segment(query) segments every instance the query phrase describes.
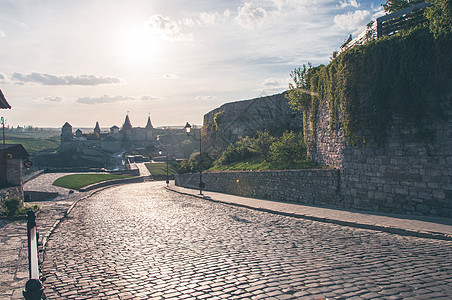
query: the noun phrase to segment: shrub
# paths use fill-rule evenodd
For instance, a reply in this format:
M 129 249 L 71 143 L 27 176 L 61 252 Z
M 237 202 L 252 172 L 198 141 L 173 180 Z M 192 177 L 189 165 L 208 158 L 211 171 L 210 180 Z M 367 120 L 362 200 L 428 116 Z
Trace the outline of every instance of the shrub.
M 18 214 L 23 205 L 23 204 L 20 198 L 16 197 L 8 197 L 10 198 L 6 198 L 3 204 L 4 206 L 4 211 L 5 215 L 9 216 L 13 216 Z

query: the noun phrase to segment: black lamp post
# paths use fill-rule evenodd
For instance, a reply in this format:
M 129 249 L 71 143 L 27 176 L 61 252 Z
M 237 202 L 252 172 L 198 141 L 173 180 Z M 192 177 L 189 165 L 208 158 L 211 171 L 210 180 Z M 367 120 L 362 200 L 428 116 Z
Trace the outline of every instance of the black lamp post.
M 199 191 L 200 189 L 199 195 L 203 195 L 202 191 L 205 187 L 205 183 L 202 180 L 202 161 L 201 163 L 202 155 L 202 138 L 201 133 L 198 139 L 193 133 L 191 135 L 191 125 L 187 122 L 184 128 L 187 134 L 187 136 L 191 136 L 194 140 L 199 141 L 200 157 L 200 161 L 199 165 L 200 169 L 199 176 Z
M 8 181 L 7 178 L 7 156 L 6 152 L 5 133 L 5 121 L 4 117 L 1 117 L 0 121 L 2 126 L 2 131 L 3 139 L 2 137 L 3 143 L 3 158 L 0 158 L 0 160 L 3 159 L 3 161 L 4 165 L 2 167 L 4 168 L 0 172 L 4 172 L 4 182 L 1 182 L 0 180 L 0 185 L 4 184 L 6 186 Z
M 168 154 L 166 154 L 166 184 L 168 188 L 169 184 L 169 180 L 168 167 L 169 162 L 168 161 Z M 161 150 L 159 150 L 159 155 L 162 155 L 163 153 L 163 151 Z

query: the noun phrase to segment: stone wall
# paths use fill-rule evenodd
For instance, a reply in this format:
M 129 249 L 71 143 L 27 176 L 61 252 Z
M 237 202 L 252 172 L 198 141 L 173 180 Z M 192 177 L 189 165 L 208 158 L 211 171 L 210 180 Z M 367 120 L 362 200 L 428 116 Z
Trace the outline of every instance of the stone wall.
M 450 84 L 440 96 L 440 109 L 443 113 L 442 117 L 434 110 L 426 112 L 428 116 L 423 126 L 431 132 L 427 140 L 418 138 L 418 128 L 413 124 L 404 124 L 395 115 L 385 144 L 377 146 L 370 138 L 365 145 L 356 147 L 346 146 L 341 129 L 331 131 L 329 125 L 331 120 L 328 105 L 325 100 L 320 104 L 315 131 L 315 141 L 308 141 L 310 158 L 322 164 L 332 166 L 340 170 L 340 194 L 343 206 L 352 208 L 395 213 L 413 214 L 452 217 L 452 84 Z M 308 132 L 313 129 L 309 127 Z
M 203 182 L 205 182 L 207 190 L 235 195 L 273 200 L 288 201 L 308 204 L 325 205 L 338 205 L 339 181 L 340 179 L 338 170 L 324 169 L 319 170 L 298 170 L 276 171 L 263 171 L 215 172 L 203 173 Z M 199 178 L 199 174 L 180 174 L 175 176 L 176 185 L 191 188 L 198 189 Z
M 301 130 L 301 125 L 299 113 L 291 108 L 284 93 L 247 100 L 227 103 L 211 111 L 204 116 L 203 131 L 205 152 L 211 152 L 216 149 L 226 147 L 230 144 L 236 142 L 240 137 L 253 136 L 260 130 L 267 130 L 274 134 L 280 134 L 287 130 Z

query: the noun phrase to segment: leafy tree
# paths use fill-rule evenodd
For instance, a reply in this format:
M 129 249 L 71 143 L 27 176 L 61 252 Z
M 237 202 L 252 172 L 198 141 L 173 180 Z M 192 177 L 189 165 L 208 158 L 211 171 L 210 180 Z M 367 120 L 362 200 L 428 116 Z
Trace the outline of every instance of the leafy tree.
M 386 3 L 382 5 L 384 9 L 384 11 L 390 13 L 395 12 L 404 8 L 412 6 L 418 3 L 425 2 L 422 0 L 386 0 Z
M 452 0 L 434 0 L 430 2 L 434 5 L 426 9 L 426 16 L 429 21 L 429 29 L 433 34 L 435 38 L 439 37 L 440 35 L 451 34 L 452 32 Z
M 276 140 L 270 147 L 271 151 L 271 155 L 270 157 L 271 161 L 279 165 L 283 169 L 289 168 L 301 163 L 301 162 L 306 160 L 306 148 L 304 142 L 303 137 L 301 133 L 296 133 L 292 131 L 285 132 L 281 138 Z
M 311 83 L 310 81 L 311 77 L 311 73 L 310 71 L 312 67 L 309 62 L 307 68 L 304 64 L 302 68 L 300 67 L 296 68 L 289 74 L 294 83 L 289 83 L 289 88 L 287 96 L 292 106 L 296 107 L 302 111 L 305 110 L 309 110 L 310 104 L 311 103 L 310 90 Z

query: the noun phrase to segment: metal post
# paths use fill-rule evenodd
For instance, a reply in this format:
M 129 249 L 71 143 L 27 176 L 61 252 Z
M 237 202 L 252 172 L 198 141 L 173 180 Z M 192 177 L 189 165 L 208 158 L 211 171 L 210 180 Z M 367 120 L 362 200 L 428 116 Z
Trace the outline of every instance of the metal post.
M 168 159 L 168 153 L 166 156 L 166 168 L 167 166 L 166 171 L 166 183 L 167 187 L 169 186 L 169 182 L 168 167 L 169 162 Z
M 34 211 L 28 211 L 27 215 L 28 219 L 27 226 L 28 248 L 29 270 L 29 279 L 26 284 L 23 294 L 26 300 L 33 300 L 46 299 L 43 291 L 44 289 L 39 279 L 39 271 L 38 248 L 38 236 L 36 226 L 36 216 Z
M 199 188 L 200 190 L 199 195 L 203 195 L 202 190 L 204 188 L 204 184 L 202 180 L 202 147 L 202 135 L 200 130 L 199 144 L 200 142 L 200 167 L 199 184 Z
M 2 165 L 3 170 L 0 171 L 4 173 L 4 182 L 1 182 L 1 178 L 0 180 L 0 184 L 5 184 L 6 187 L 8 181 L 7 178 L 7 159 L 6 148 L 5 129 L 5 122 L 4 117 L 1 117 L 0 122 L 1 120 L 3 135 L 3 167 Z

